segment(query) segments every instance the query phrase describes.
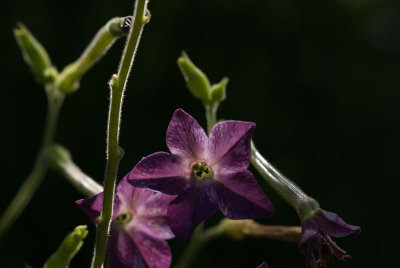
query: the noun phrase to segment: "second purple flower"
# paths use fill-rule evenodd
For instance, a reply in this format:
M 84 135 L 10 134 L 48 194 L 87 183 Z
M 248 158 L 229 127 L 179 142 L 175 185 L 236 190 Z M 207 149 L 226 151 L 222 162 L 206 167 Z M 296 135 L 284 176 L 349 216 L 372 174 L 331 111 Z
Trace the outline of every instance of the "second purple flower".
M 248 170 L 250 158 L 250 142 L 255 127 L 255 123 L 238 121 L 226 121 L 215 125 L 208 137 L 196 120 L 181 109 L 177 109 L 174 114 L 167 130 L 166 143 L 171 153 L 158 152 L 143 158 L 127 176 L 128 181 L 134 186 L 153 189 L 167 194 L 178 195 L 169 206 L 167 215 L 170 226 L 177 238 L 184 242 L 188 242 L 195 227 L 219 209 L 225 216 L 231 219 L 244 219 L 271 216 L 274 212 L 274 208 L 257 183 L 253 175 Z

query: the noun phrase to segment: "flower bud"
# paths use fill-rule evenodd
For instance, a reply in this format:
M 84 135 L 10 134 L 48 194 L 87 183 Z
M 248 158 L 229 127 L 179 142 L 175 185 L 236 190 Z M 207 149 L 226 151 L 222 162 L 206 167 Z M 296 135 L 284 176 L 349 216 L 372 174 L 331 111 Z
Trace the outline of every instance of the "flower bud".
M 99 30 L 83 53 L 80 58 L 65 67 L 57 78 L 56 84 L 61 91 L 67 94 L 74 92 L 79 88 L 81 78 L 85 75 L 88 70 L 103 56 L 117 39 L 126 35 L 129 31 L 132 24 L 132 19 L 131 15 L 126 17 L 118 17 L 110 20 Z
M 55 77 L 57 74 L 57 70 L 52 66 L 51 61 L 45 49 L 30 32 L 23 24 L 19 23 L 14 30 L 14 35 L 23 55 L 24 60 L 29 66 L 34 74 L 35 78 L 41 83 L 45 83 L 49 82 L 54 81 Z
M 200 99 L 205 103 L 210 104 L 211 102 L 211 89 L 209 81 L 206 75 L 197 67 L 193 63 L 185 52 L 182 52 L 182 56 L 178 58 L 177 62 L 186 82 L 189 89 L 194 96 Z
M 69 267 L 69 264 L 71 260 L 79 250 L 83 244 L 83 239 L 87 236 L 88 232 L 86 227 L 88 226 L 82 225 L 76 227 L 72 232 L 67 235 L 60 246 L 57 251 L 52 254 L 43 267 L 46 268 L 65 268 Z
M 211 88 L 211 99 L 215 102 L 219 103 L 226 99 L 226 86 L 229 80 L 226 76 L 225 78 L 222 79 L 220 83 L 216 84 L 214 84 Z

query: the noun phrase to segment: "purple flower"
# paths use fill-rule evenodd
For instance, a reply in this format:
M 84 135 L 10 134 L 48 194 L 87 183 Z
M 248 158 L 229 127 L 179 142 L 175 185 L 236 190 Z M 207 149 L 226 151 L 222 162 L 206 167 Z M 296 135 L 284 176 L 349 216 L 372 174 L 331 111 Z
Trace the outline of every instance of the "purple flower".
M 258 268 L 269 268 L 268 264 L 264 261 L 258 266 L 256 267 Z
M 326 256 L 334 254 L 339 260 L 344 260 L 347 253 L 332 241 L 331 237 L 344 237 L 354 233 L 360 234 L 361 228 L 357 226 L 347 224 L 344 220 L 334 213 L 320 209 L 315 210 L 309 217 L 305 217 L 302 221 L 302 236 L 299 244 L 299 248 L 302 253 L 306 255 L 306 264 L 308 267 L 317 268 L 318 266 L 313 254 L 313 251 L 318 248 L 320 249 L 320 260 L 321 264 L 324 264 Z M 323 250 L 322 246 L 329 246 L 328 250 Z
M 265 217 L 273 214 L 274 208 L 257 183 L 253 175 L 247 170 L 250 158 L 250 141 L 255 127 L 255 123 L 236 121 L 226 121 L 215 125 L 208 137 L 196 120 L 181 109 L 177 109 L 174 114 L 167 130 L 166 143 L 171 153 L 158 152 L 143 158 L 127 176 L 129 182 L 133 185 L 139 187 L 145 187 L 160 191 L 167 194 L 178 195 L 169 206 L 167 215 L 170 226 L 177 238 L 184 242 L 188 242 L 195 227 L 204 220 L 214 214 L 218 209 L 227 217 L 233 219 L 239 219 Z
M 113 215 L 108 246 L 109 260 L 111 267 L 125 268 L 137 267 L 162 268 L 169 267 L 171 260 L 171 254 L 169 246 L 165 239 L 169 239 L 174 236 L 167 223 L 166 212 L 170 202 L 174 199 L 174 196 L 167 195 L 147 189 L 133 188 L 125 178 L 119 184 L 115 194 Z M 94 223 L 101 213 L 103 198 L 103 192 L 92 198 L 75 201 L 88 215 Z

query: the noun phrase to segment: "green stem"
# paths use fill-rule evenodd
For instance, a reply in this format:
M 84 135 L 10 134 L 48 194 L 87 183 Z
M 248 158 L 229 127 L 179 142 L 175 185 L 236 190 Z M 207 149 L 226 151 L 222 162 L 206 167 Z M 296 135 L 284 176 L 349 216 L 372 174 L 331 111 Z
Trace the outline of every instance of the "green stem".
M 217 119 L 216 112 L 217 114 L 218 104 L 219 103 L 216 103 L 212 104 L 204 104 L 206 112 L 207 127 L 208 135 L 211 131 L 211 130 L 216 123 Z
M 183 253 L 178 263 L 174 268 L 184 268 L 191 267 L 194 260 L 199 254 L 204 247 L 212 240 L 222 235 L 224 231 L 224 227 L 220 225 L 213 226 L 203 231 L 204 225 L 202 222 L 196 229 L 193 234 L 190 242 Z
M 29 202 L 42 181 L 45 175 L 49 165 L 47 157 L 47 148 L 52 144 L 58 116 L 61 105 L 62 104 L 64 95 L 58 92 L 56 88 L 49 86 L 46 89 L 48 93 L 48 109 L 46 118 L 46 122 L 44 130 L 44 134 L 41 147 L 32 170 L 27 178 L 20 188 L 2 216 L 0 220 L 0 237 L 4 235 L 13 224 Z
M 318 203 L 312 198 L 305 194 L 301 188 L 282 174 L 263 157 L 256 148 L 252 141 L 251 148 L 251 162 L 252 164 L 272 188 L 280 195 L 296 210 L 299 215 L 303 215 L 319 207 Z
M 65 148 L 60 145 L 53 145 L 48 151 L 48 157 L 52 167 L 64 175 L 67 180 L 79 191 L 86 197 L 92 197 L 97 194 L 104 191 L 103 187 L 90 177 L 86 174 L 74 163 L 70 154 Z
M 101 215 L 98 220 L 96 243 L 92 265 L 91 268 L 100 268 L 104 261 L 106 251 L 108 235 L 112 216 L 112 212 L 114 200 L 115 183 L 120 160 L 123 154 L 122 150 L 119 146 L 119 135 L 121 112 L 123 94 L 126 86 L 128 75 L 130 71 L 144 25 L 146 24 L 149 18 L 146 13 L 147 0 L 137 0 L 135 3 L 133 24 L 125 47 L 119 67 L 118 74 L 113 76 L 110 82 L 111 91 L 107 135 L 107 157 L 106 172 L 104 184 L 104 190 L 103 205 Z

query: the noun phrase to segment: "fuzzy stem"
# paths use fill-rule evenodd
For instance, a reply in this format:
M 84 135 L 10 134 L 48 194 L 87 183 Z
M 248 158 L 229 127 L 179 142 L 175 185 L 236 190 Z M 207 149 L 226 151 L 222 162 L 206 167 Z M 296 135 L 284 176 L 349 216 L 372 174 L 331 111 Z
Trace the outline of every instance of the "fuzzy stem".
M 91 268 L 100 268 L 104 262 L 107 245 L 108 236 L 112 215 L 114 200 L 115 183 L 117 175 L 119 163 L 123 155 L 123 151 L 119 146 L 119 136 L 122 101 L 128 77 L 133 61 L 144 25 L 146 24 L 149 18 L 146 14 L 148 0 L 136 0 L 135 5 L 133 18 L 133 24 L 128 37 L 119 67 L 118 74 L 113 76 L 110 82 L 111 92 L 109 111 L 107 135 L 107 157 L 106 172 L 104 184 L 104 192 L 102 212 L 98 220 L 96 243 L 92 265 Z
M 48 97 L 48 108 L 42 143 L 33 168 L 29 175 L 18 191 L 0 219 L 0 238 L 4 235 L 13 224 L 29 202 L 42 181 L 48 169 L 49 165 L 46 152 L 47 148 L 53 143 L 54 137 L 59 111 L 65 95 L 57 91 L 59 90 L 52 86 L 48 86 L 46 89 Z

